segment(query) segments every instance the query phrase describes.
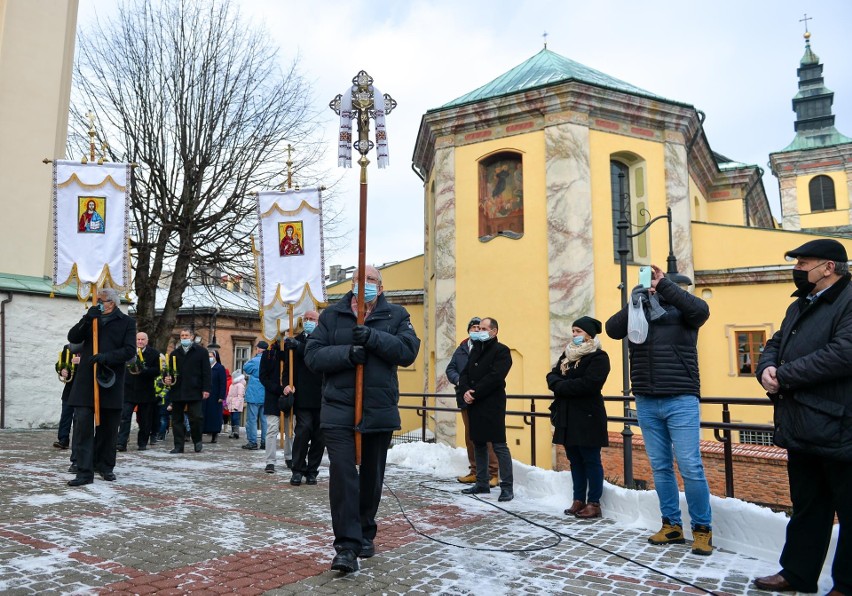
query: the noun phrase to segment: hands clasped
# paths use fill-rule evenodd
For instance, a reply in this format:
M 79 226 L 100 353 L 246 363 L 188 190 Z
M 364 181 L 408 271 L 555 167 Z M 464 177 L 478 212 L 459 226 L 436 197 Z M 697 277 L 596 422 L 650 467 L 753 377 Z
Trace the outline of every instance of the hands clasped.
M 473 403 L 475 399 L 473 395 L 475 390 L 471 389 L 470 389 L 465 392 L 463 396 L 463 400 L 468 404 L 472 404 Z
M 777 394 L 780 390 L 780 384 L 777 379 L 777 368 L 774 366 L 769 366 L 762 372 L 760 383 L 769 394 Z

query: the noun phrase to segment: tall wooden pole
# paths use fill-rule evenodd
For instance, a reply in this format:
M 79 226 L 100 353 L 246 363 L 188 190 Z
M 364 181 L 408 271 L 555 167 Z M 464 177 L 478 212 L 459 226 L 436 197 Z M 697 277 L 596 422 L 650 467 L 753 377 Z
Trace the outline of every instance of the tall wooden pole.
M 97 366 L 96 362 L 93 366 L 94 409 L 94 418 L 96 427 L 100 425 L 100 410 L 99 387 L 97 380 Z M 91 111 L 87 114 L 90 124 L 90 128 L 88 134 L 90 137 L 90 152 L 89 159 L 95 164 L 95 141 L 96 131 L 94 125 L 94 115 Z M 99 353 L 98 339 L 99 339 L 98 319 L 93 319 L 92 325 L 93 356 Z M 91 283 L 92 305 L 93 307 L 98 305 L 98 290 L 96 284 Z

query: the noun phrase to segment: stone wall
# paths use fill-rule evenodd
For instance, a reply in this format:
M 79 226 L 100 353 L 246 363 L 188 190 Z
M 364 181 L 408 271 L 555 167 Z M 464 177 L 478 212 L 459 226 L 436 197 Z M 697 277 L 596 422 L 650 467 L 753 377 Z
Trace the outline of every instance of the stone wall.
M 734 496 L 745 501 L 781 507 L 791 506 L 786 464 L 787 460 L 786 450 L 774 447 L 734 443 L 732 452 L 733 458 Z M 713 441 L 701 441 L 702 456 L 711 493 L 721 497 L 725 496 L 725 473 L 723 444 Z M 605 478 L 612 483 L 623 485 L 623 442 L 620 433 L 609 432 L 609 446 L 601 451 Z M 648 489 L 653 489 L 654 483 L 641 435 L 634 435 L 632 443 L 634 480 L 645 480 Z M 556 447 L 556 470 L 570 469 L 562 447 Z M 679 488 L 683 490 L 682 481 L 677 473 Z

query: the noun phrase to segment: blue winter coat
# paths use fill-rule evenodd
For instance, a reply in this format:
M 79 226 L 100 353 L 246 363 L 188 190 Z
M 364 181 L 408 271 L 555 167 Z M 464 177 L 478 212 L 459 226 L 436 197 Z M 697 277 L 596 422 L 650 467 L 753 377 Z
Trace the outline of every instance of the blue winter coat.
M 399 394 L 397 366 L 410 366 L 418 355 L 420 343 L 410 322 L 409 313 L 401 306 L 387 302 L 383 294 L 378 296 L 376 305 L 364 323 L 372 331 L 366 344 L 367 360 L 364 366 L 363 415 L 358 430 L 363 433 L 392 431 L 402 428 L 398 407 Z M 323 375 L 321 421 L 321 428 L 354 428 L 355 366 L 348 357 L 352 343 L 352 329 L 356 324 L 356 317 L 351 308 L 352 292 L 350 291 L 338 302 L 323 311 L 319 318 L 318 327 L 309 335 L 304 359 L 310 369 Z
M 245 395 L 245 402 L 255 404 L 263 404 L 265 400 L 265 390 L 260 379 L 260 366 L 262 354 L 259 354 L 244 364 L 243 371 L 247 380 L 247 385 Z

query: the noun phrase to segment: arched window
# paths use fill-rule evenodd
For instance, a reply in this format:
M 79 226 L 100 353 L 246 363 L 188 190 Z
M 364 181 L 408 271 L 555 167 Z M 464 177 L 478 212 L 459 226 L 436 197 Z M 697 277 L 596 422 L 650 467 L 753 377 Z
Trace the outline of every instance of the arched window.
M 629 201 L 630 187 L 629 167 L 620 161 L 615 160 L 611 160 L 610 165 L 611 183 L 612 217 L 613 243 L 615 259 L 618 260 L 619 256 L 619 232 L 617 226 L 618 221 L 621 217 L 621 210 L 625 208 L 625 216 L 628 222 L 630 222 L 630 210 L 631 206 Z M 626 245 L 629 250 L 627 254 L 627 261 L 629 262 L 633 260 L 632 242 L 629 238 Z
M 834 183 L 831 177 L 824 175 L 818 175 L 811 179 L 809 183 L 809 194 L 811 211 L 819 211 L 836 210 L 836 205 Z
M 514 239 L 522 238 L 524 231 L 523 163 L 521 154 L 505 151 L 486 157 L 479 164 L 479 197 L 478 204 L 479 238 L 481 242 L 486 242 L 499 235 Z

